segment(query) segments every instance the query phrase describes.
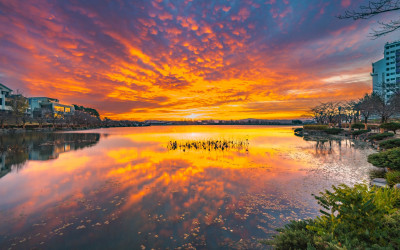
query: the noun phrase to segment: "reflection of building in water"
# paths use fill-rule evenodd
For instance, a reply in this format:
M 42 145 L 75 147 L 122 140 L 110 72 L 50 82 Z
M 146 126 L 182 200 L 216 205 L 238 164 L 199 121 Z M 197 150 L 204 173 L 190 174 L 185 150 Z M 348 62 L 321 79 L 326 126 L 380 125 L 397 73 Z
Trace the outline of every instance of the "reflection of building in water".
M 67 133 L 32 133 L 30 134 L 26 134 L 18 135 L 18 137 L 11 135 L 0 136 L 0 178 L 16 168 L 21 168 L 27 160 L 39 160 L 43 161 L 58 158 L 60 154 L 66 152 L 92 146 L 98 143 L 101 134 Z

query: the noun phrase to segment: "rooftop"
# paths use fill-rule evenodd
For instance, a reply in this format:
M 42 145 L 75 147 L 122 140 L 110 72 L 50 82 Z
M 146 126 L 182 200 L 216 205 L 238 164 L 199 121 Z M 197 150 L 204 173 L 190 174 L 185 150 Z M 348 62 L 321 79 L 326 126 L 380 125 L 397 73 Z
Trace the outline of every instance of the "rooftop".
M 12 89 L 9 88 L 1 83 L 0 84 L 0 88 L 4 88 L 10 91 L 11 93 Z

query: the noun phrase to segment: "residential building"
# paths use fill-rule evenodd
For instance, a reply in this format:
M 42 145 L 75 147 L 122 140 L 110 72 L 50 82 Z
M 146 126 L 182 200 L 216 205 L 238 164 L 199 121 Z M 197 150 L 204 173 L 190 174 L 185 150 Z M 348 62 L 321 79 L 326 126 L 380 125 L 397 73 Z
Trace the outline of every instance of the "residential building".
M 29 102 L 30 109 L 32 117 L 41 117 L 43 114 L 43 112 L 47 111 L 55 115 L 56 116 L 62 116 L 66 115 L 71 114 L 75 111 L 74 106 L 59 103 L 59 100 L 57 99 L 45 97 L 30 97 L 32 98 L 28 98 Z
M 0 111 L 12 110 L 11 109 L 11 107 L 7 105 L 7 99 L 10 97 L 12 90 L 4 85 L 0 83 Z
M 389 101 L 391 97 L 395 92 L 400 91 L 400 41 L 390 43 L 386 43 L 384 49 L 384 58 L 372 64 L 372 71 L 371 75 L 373 79 L 373 92 L 378 94 L 384 98 L 385 102 Z

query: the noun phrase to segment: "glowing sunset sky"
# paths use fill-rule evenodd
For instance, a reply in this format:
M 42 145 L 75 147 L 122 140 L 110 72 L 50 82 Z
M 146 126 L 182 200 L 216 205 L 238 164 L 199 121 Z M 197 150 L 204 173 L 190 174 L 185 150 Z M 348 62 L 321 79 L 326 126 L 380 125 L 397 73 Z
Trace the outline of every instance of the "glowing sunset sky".
M 398 32 L 373 41 L 367 37 L 377 19 L 355 22 L 351 20 L 340 20 L 334 17 L 348 8 L 354 8 L 367 1 L 323 1 L 309 0 L 305 1 L 245 0 L 228 1 L 188 0 L 160 0 L 78 1 L 0 0 L 0 82 L 15 90 L 19 89 L 27 96 L 46 96 L 60 99 L 64 103 L 75 103 L 98 109 L 103 116 L 120 119 L 181 119 L 187 117 L 203 119 L 280 118 L 292 118 L 299 117 L 312 106 L 322 101 L 358 98 L 372 90 L 371 63 L 383 57 L 383 45 L 400 37 Z

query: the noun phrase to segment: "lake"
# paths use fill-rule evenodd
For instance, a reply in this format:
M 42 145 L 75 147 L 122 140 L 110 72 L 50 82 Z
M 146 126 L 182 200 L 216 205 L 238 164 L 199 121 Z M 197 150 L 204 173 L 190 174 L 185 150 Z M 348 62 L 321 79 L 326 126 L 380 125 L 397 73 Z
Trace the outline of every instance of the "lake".
M 370 171 L 375 168 L 367 162 L 367 155 L 375 151 L 363 143 L 347 139 L 329 139 L 303 138 L 294 136 L 292 127 L 278 126 L 156 126 L 150 127 L 98 129 L 67 133 L 48 133 L 0 136 L 0 143 L 0 168 L 0 249 L 150 249 L 181 248 L 213 249 L 230 248 L 249 249 L 266 248 L 258 242 L 276 233 L 275 229 L 293 220 L 315 217 L 319 214 L 319 207 L 312 195 L 341 183 L 350 185 L 369 180 Z

